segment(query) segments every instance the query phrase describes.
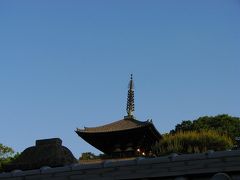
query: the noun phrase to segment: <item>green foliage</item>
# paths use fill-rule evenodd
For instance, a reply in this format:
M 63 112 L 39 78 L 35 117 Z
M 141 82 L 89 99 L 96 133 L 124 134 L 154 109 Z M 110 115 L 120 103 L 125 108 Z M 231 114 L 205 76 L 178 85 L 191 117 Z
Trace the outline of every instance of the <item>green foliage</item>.
M 81 157 L 78 159 L 83 160 L 92 160 L 97 158 L 98 157 L 94 154 L 90 152 L 86 152 L 82 153 Z
M 12 155 L 13 155 L 14 152 L 12 148 L 5 146 L 4 145 L 0 143 L 0 159 L 4 159 Z
M 2 167 L 3 164 L 6 164 L 12 161 L 16 156 L 13 156 L 14 152 L 13 149 L 7 146 L 4 146 L 4 145 L 0 143 L 0 172 L 3 170 Z
M 233 142 L 231 138 L 224 134 L 221 134 L 217 132 L 212 130 L 207 130 L 209 131 L 186 131 L 184 132 L 180 131 L 173 134 L 165 134 L 161 140 L 155 144 L 152 148 L 153 153 L 158 156 L 173 153 L 185 153 L 183 154 L 192 153 L 200 153 L 205 152 L 208 150 L 214 150 L 216 151 L 221 150 L 225 150 L 233 147 Z
M 236 136 L 237 137 L 240 136 L 240 118 L 236 117 L 233 117 L 226 114 L 222 114 L 222 115 L 213 116 L 209 116 L 199 117 L 198 119 L 191 121 L 190 120 L 182 121 L 182 123 L 181 124 L 177 124 L 174 130 L 173 130 L 169 133 L 175 133 L 181 131 L 195 131 L 210 130 L 214 130 L 219 132 L 220 133 L 224 133 L 228 135 L 234 140 Z
M 104 154 L 95 155 L 94 153 L 88 152 L 84 152 L 83 154 L 82 152 L 81 158 L 80 156 L 79 160 L 99 160 L 113 158 L 111 156 Z

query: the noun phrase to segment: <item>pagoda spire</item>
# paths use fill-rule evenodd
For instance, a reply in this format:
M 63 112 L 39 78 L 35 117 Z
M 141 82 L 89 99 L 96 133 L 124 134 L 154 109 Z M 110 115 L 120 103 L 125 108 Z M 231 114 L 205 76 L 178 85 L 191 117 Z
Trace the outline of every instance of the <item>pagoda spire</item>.
M 127 101 L 127 108 L 126 106 L 127 116 L 124 118 L 133 118 L 134 104 L 134 88 L 133 79 L 133 75 L 131 74 L 130 82 L 129 83 L 129 87 Z

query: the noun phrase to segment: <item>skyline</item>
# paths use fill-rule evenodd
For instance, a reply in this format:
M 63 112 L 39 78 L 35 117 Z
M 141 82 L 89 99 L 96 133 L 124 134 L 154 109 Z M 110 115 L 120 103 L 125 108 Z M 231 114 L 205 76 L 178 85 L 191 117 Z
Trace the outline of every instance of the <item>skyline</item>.
M 25 0 L 21 1 L 3 0 L 0 5 L 0 119 L 2 127 L 0 133 L 0 143 L 11 147 L 17 152 L 21 152 L 26 148 L 35 144 L 35 140 L 39 139 L 59 137 L 63 140 L 63 144 L 71 150 L 77 159 L 82 152 L 90 151 L 98 154 L 97 150 L 86 143 L 73 131 L 77 128 L 100 126 L 121 119 L 127 115 L 126 109 L 128 84 L 132 73 L 135 89 L 135 107 L 134 116 L 141 121 L 152 119 L 155 126 L 161 133 L 167 133 L 183 120 L 192 120 L 205 115 L 212 116 L 220 114 L 227 114 L 240 117 L 239 107 L 240 97 L 239 73 L 240 61 L 240 4 L 238 0 L 228 1 L 219 0 L 195 2 L 189 0 L 177 1 L 123 1 L 119 2 L 105 1 L 44 1 L 34 2 Z

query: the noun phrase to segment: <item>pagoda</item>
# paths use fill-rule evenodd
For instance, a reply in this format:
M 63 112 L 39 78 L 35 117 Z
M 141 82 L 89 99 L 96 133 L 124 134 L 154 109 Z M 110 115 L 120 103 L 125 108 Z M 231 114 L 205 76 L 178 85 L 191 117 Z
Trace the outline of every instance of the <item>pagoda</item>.
M 93 146 L 104 153 L 106 155 L 110 157 L 126 157 L 143 156 L 147 156 L 151 155 L 151 146 L 161 139 L 161 134 L 158 132 L 153 123 L 152 120 L 142 121 L 137 120 L 133 115 L 134 109 L 134 88 L 132 75 L 131 73 L 131 78 L 129 83 L 129 87 L 127 101 L 127 116 L 120 120 L 104 125 L 96 127 L 84 127 L 84 129 L 78 129 L 75 131 L 80 137 Z

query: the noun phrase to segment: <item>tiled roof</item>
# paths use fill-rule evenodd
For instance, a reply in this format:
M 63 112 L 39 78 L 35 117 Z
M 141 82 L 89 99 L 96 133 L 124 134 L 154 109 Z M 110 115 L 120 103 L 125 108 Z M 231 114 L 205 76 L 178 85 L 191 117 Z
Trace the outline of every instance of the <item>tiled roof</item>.
M 151 121 L 146 121 L 144 122 L 136 120 L 132 118 L 128 118 L 130 119 L 124 119 L 116 121 L 112 123 L 101 126 L 95 127 L 86 127 L 83 129 L 77 129 L 77 131 L 84 132 L 90 132 L 88 133 L 95 132 L 106 132 L 119 131 L 124 130 L 137 128 L 142 127 L 153 123 L 149 122 Z

